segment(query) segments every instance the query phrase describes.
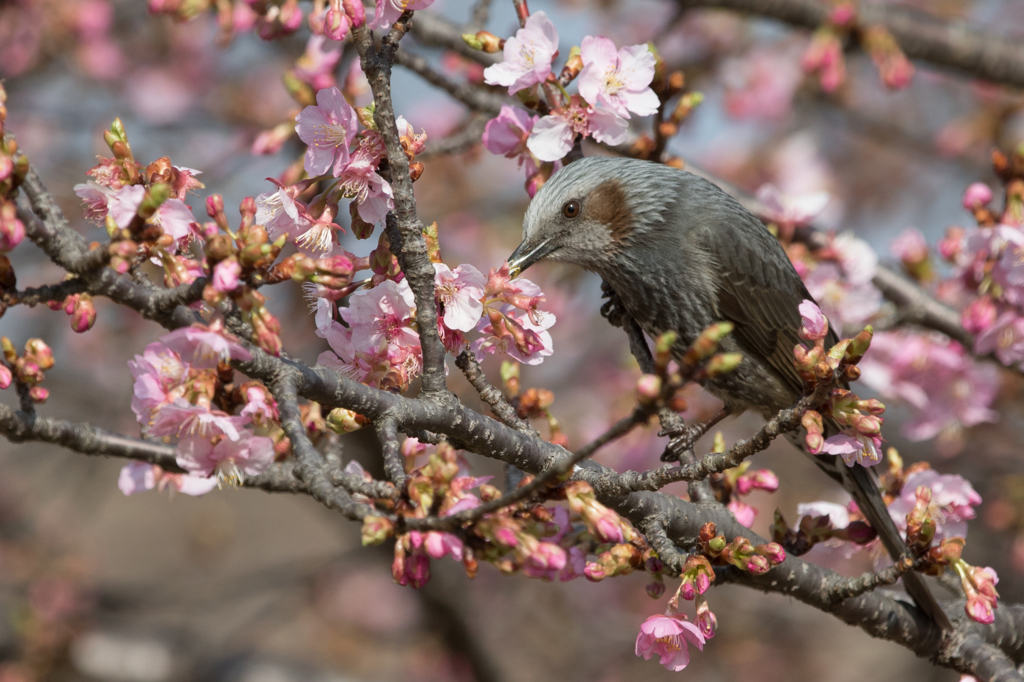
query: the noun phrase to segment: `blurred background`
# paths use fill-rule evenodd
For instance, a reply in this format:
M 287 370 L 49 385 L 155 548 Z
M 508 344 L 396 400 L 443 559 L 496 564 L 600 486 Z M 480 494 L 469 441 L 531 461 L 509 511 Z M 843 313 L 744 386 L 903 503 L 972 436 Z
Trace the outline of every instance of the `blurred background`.
M 472 582 L 452 560 L 432 562 L 433 580 L 419 592 L 391 584 L 389 550 L 360 548 L 358 528 L 307 499 L 225 488 L 200 498 L 149 493 L 126 498 L 115 486 L 120 462 L 68 454 L 53 446 L 0 443 L 0 682 L 51 680 L 287 682 L 291 680 L 616 680 L 686 678 L 706 680 L 957 680 L 958 676 L 788 599 L 729 586 L 716 588 L 708 595 L 720 622 L 718 634 L 681 674 L 633 656 L 638 624 L 665 606 L 646 597 L 642 574 L 595 583 L 548 584 L 483 568 Z M 711 9 L 680 13 L 668 0 L 532 0 L 531 11 L 546 10 L 560 31 L 563 56 L 586 35 L 607 35 L 623 46 L 656 39 L 663 58 L 707 98 L 668 147 L 671 152 L 750 192 L 769 181 L 789 195 L 826 191 L 833 197 L 819 225 L 856 233 L 890 262 L 889 245 L 906 227 L 917 227 L 934 244 L 951 224 L 972 224 L 960 201 L 971 181 L 994 182 L 988 152 L 1024 142 L 1024 103 L 1019 94 L 920 65 L 910 88 L 894 93 L 882 87 L 869 58 L 858 50 L 848 55 L 848 84 L 828 97 L 799 68 L 809 32 Z M 103 233 L 83 219 L 73 187 L 106 151 L 101 132 L 121 116 L 140 162 L 170 155 L 174 164 L 201 170 L 206 189 L 190 204 L 200 217 L 206 193 L 221 193 L 228 207 L 264 191 L 302 151 L 294 140 L 273 155 L 252 155 L 255 136 L 298 112 L 280 77 L 305 50 L 308 30 L 268 44 L 249 32 L 222 46 L 211 14 L 183 24 L 149 14 L 140 0 L 0 0 L 0 72 L 9 95 L 7 124 L 71 220 L 86 235 Z M 901 436 L 899 406 L 890 411 L 884 434 L 909 463 L 928 459 L 938 471 L 965 475 L 986 501 L 971 526 L 965 559 L 997 569 L 1002 599 L 1017 603 L 1024 593 L 1024 469 L 1021 376 L 1004 370 L 996 404 L 1001 420 L 919 443 Z M 548 264 L 532 270 L 558 320 L 552 331 L 556 353 L 539 366 L 524 368 L 523 385 L 554 390 L 554 411 L 574 447 L 583 444 L 629 410 L 638 371 L 622 334 L 599 317 L 600 287 L 596 277 Z M 98 299 L 98 324 L 88 334 L 73 334 L 63 312 L 16 307 L 0 318 L 0 332 L 20 346 L 31 336 L 46 339 L 58 360 L 46 381 L 52 396 L 41 413 L 134 435 L 139 430 L 129 407 L 132 379 L 125 362 L 162 333 L 154 324 Z M 500 264 L 517 244 L 527 197 L 516 163 L 477 149 L 458 156 L 432 158 L 416 186 L 421 218 L 439 223 L 442 254 L 448 264 L 471 263 L 483 271 Z M 760 512 L 753 528 L 765 536 L 777 506 L 793 521 L 797 502 L 846 500 L 845 495 L 783 441 L 755 459 L 783 481 L 778 492 L 746 498 Z M 462 122 L 463 107 L 398 67 L 394 77 L 395 109 L 435 142 Z M 917 6 L 944 17 L 965 19 L 1001 35 L 1024 35 L 1024 4 L 1010 0 L 921 0 Z M 324 348 L 297 285 L 276 286 L 271 298 L 288 352 L 311 363 Z M 620 469 L 653 468 L 665 443 L 651 427 L 601 451 L 596 459 Z M 59 281 L 63 274 L 28 243 L 12 254 L 23 287 Z M 375 437 L 360 432 L 344 438 L 344 455 L 377 471 Z M 407 45 L 459 78 L 480 68 L 409 40 Z M 501 37 L 518 26 L 510 1 L 496 0 L 486 27 Z M 429 9 L 462 24 L 469 19 L 470 3 L 439 0 Z M 759 426 L 749 415 L 724 424 L 727 441 L 743 437 Z M 716 407 L 694 390 L 690 416 L 710 416 Z M 850 576 L 871 568 L 866 557 L 833 565 Z M 476 404 L 472 390 L 455 370 L 450 384 L 469 404 Z M 377 243 L 345 236 L 345 248 L 365 256 Z M 495 463 L 470 456 L 479 472 L 501 475 Z M 336 73 L 344 80 L 354 54 L 347 45 Z

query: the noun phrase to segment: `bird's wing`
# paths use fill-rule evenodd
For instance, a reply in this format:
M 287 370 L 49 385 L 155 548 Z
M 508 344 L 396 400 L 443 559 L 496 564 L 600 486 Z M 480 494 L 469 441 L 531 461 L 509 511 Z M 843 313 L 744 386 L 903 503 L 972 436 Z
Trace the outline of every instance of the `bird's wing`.
M 801 317 L 797 306 L 804 300 L 813 300 L 779 242 L 750 214 L 735 213 L 732 224 L 705 231 L 704 238 L 718 243 L 707 244 L 709 251 L 715 255 L 717 275 L 717 302 L 720 315 L 735 324 L 733 335 L 744 351 L 762 359 L 774 370 L 782 382 L 797 396 L 804 394 L 805 385 L 793 363 L 793 347 L 802 342 L 799 336 Z M 838 340 L 831 330 L 826 346 L 830 346 Z

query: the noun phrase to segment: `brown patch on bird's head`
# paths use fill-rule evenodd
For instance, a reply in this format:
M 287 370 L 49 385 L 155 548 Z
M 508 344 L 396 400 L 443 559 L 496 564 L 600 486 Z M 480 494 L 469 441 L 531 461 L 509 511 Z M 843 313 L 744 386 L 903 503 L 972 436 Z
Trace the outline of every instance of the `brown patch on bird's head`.
M 625 192 L 620 182 L 614 179 L 605 181 L 594 189 L 590 194 L 586 203 L 585 210 L 588 218 L 607 226 L 613 243 L 622 246 L 634 231 L 634 218 L 627 202 Z

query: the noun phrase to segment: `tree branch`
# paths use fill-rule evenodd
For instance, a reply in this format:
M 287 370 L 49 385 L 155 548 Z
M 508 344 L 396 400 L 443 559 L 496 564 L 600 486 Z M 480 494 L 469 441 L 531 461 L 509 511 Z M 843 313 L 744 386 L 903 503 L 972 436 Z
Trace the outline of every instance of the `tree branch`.
M 918 10 L 891 4 L 859 2 L 857 20 L 860 25 L 882 25 L 890 31 L 908 57 L 963 72 L 979 79 L 1020 88 L 1024 86 L 1024 53 L 1020 49 L 1020 39 L 998 36 L 960 21 L 947 21 Z M 685 8 L 721 8 L 773 19 L 804 28 L 815 29 L 826 22 L 831 5 L 813 0 L 677 0 L 677 4 Z

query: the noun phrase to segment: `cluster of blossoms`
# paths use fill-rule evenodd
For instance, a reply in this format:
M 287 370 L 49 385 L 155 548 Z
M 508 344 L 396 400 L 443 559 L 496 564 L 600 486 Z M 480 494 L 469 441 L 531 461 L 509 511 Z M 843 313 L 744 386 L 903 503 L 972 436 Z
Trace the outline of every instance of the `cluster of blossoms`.
M 358 28 L 366 24 L 365 9 L 361 0 L 314 0 L 307 16 L 298 0 L 285 0 L 275 3 L 254 2 L 250 0 L 147 0 L 150 13 L 169 15 L 179 21 L 188 21 L 206 12 L 214 12 L 223 42 L 227 42 L 235 35 L 253 31 L 264 40 L 271 40 L 292 34 L 301 27 L 305 17 L 313 35 L 326 35 L 335 40 L 343 40 L 351 28 Z M 372 28 L 386 29 L 399 18 L 404 11 L 427 9 L 435 0 L 376 0 L 375 16 L 367 25 Z
M 573 47 L 561 73 L 556 75 L 552 68 L 559 42 L 558 31 L 543 11 L 524 17 L 523 27 L 513 37 L 503 40 L 485 31 L 462 36 L 471 47 L 489 52 L 503 51 L 503 61 L 484 70 L 483 77 L 486 84 L 507 87 L 509 95 L 516 95 L 527 109 L 504 105 L 498 117 L 487 123 L 482 143 L 491 152 L 515 159 L 526 167 L 527 189 L 531 197 L 556 169 L 555 165 L 569 153 L 576 142 L 589 137 L 600 143 L 618 146 L 626 141 L 630 116 L 650 116 L 657 113 L 663 102 L 681 92 L 683 81 L 681 72 L 665 79 L 663 64 L 648 44 L 619 48 L 607 37 L 586 36 L 578 47 Z M 684 95 L 676 109 L 662 125 L 673 135 L 679 123 L 700 100 L 699 95 Z M 565 88 L 578 77 L 578 94 L 569 95 Z
M 841 456 L 847 466 L 873 466 L 881 461 L 881 424 L 885 406 L 875 399 L 863 400 L 847 389 L 832 386 L 829 390 L 827 403 L 816 410 L 807 410 L 802 417 L 802 424 L 806 431 L 805 441 L 808 451 L 813 454 L 826 453 Z M 815 344 L 810 350 L 799 344 L 794 348 L 794 363 L 810 386 L 815 386 L 822 381 L 831 383 L 837 374 L 847 381 L 855 381 L 860 375 L 858 364 L 871 344 L 873 329 L 869 326 L 852 339 L 843 339 L 826 351 L 824 345 L 828 332 L 828 319 L 812 301 L 804 300 L 799 307 L 802 318 L 801 337 Z M 824 433 L 829 419 L 843 428 L 841 432 L 825 438 Z
M 530 578 L 567 581 L 580 577 L 595 581 L 640 570 L 651 570 L 660 584 L 660 563 L 644 563 L 654 555 L 628 522 L 597 501 L 589 484 L 571 481 L 548 489 L 542 495 L 548 500 L 567 504 L 549 507 L 540 502 L 520 502 L 454 526 L 452 531 L 409 531 L 395 537 L 393 575 L 397 583 L 420 588 L 430 577 L 430 559 L 449 557 L 463 563 L 470 578 L 475 575 L 482 559 L 507 574 L 521 571 Z M 445 518 L 465 513 L 502 497 L 501 491 L 488 484 L 489 478 L 472 478 L 458 452 L 445 442 L 433 447 L 408 437 L 401 446 L 408 476 L 407 495 L 398 501 L 377 501 L 390 511 L 408 519 Z M 395 533 L 395 524 L 383 515 L 371 515 L 364 518 L 363 544 L 379 544 Z M 355 466 L 349 472 L 367 476 Z M 596 560 L 588 562 L 587 555 L 596 555 Z M 528 477 L 520 485 L 528 485 L 532 479 Z
M 27 157 L 18 153 L 17 140 L 5 135 L 5 123 L 7 114 L 6 103 L 7 95 L 2 83 L 0 83 L 0 289 L 14 289 L 16 285 L 16 277 L 8 255 L 12 251 L 22 242 L 25 236 L 25 226 L 17 216 L 17 209 L 13 193 L 24 180 L 29 169 Z M 7 305 L 1 303 L 0 314 Z
M 689 556 L 682 565 L 680 586 L 669 602 L 665 615 L 652 615 L 641 626 L 636 642 L 636 655 L 649 659 L 655 655 L 659 655 L 659 662 L 669 670 L 680 671 L 689 665 L 688 642 L 702 651 L 704 644 L 714 636 L 717 628 L 717 619 L 704 595 L 715 578 L 714 566 L 728 566 L 757 575 L 763 574 L 786 560 L 786 551 L 776 542 L 754 546 L 746 538 L 739 536 L 729 543 L 716 529 L 715 524 L 709 522 L 702 527 L 698 537 L 697 552 Z M 679 598 L 695 602 L 696 621 L 692 622 L 679 611 Z
M 44 373 L 55 365 L 52 351 L 45 342 L 37 338 L 30 339 L 26 342 L 23 353 L 19 355 L 14 345 L 8 337 L 0 337 L 0 350 L 3 356 L 3 361 L 0 365 L 0 389 L 6 389 L 14 382 L 19 388 L 25 390 L 32 403 L 44 403 L 49 396 L 49 390 L 40 385 L 44 378 Z
M 229 360 L 251 360 L 251 353 L 225 332 L 221 319 L 214 319 L 209 326 L 195 325 L 172 331 L 150 345 L 129 364 L 134 379 L 132 409 L 147 436 L 177 438 L 176 462 L 186 473 L 167 472 L 158 465 L 137 462 L 126 465 L 121 472 L 118 485 L 126 495 L 154 488 L 201 496 L 224 481 L 237 484 L 264 471 L 274 460 L 276 454 L 287 454 L 289 443 L 276 421 L 278 416 L 276 405 L 265 386 L 255 381 L 236 384 Z
M 991 408 L 999 386 L 999 373 L 996 367 L 975 360 L 960 344 L 938 333 L 900 330 L 876 332 L 860 366 L 862 381 L 885 398 L 905 401 L 913 415 L 903 425 L 903 434 L 914 441 L 938 438 L 942 451 L 954 453 L 961 448 L 963 429 L 998 418 Z M 877 269 L 878 257 L 868 244 L 849 233 L 827 234 L 823 244 L 813 247 L 795 239 L 796 229 L 814 219 L 829 201 L 825 192 L 789 198 L 768 184 L 757 190 L 768 227 L 780 238 L 805 285 L 837 332 L 849 332 L 883 316 L 882 293 L 872 282 Z M 927 244 L 919 231 L 909 228 L 894 241 L 892 248 L 908 274 L 924 284 L 935 284 L 936 278 Z M 939 293 L 949 299 L 957 288 L 941 282 Z
M 391 390 L 404 391 L 422 369 L 421 347 L 416 318 L 416 305 L 411 289 L 388 253 L 388 269 L 374 268 L 375 275 L 349 296 L 347 306 L 339 307 L 333 299 L 336 292 L 326 292 L 316 298 L 317 335 L 326 340 L 332 349 L 321 354 L 318 363 L 338 370 L 360 382 Z M 510 280 L 507 264 L 492 270 L 486 278 L 473 265 L 463 264 L 454 269 L 435 261 L 435 291 L 439 333 L 447 350 L 455 356 L 469 349 L 479 359 L 498 353 L 506 354 L 525 364 L 538 364 L 553 351 L 549 328 L 555 323 L 555 316 L 538 308 L 544 297 L 538 286 L 526 279 Z M 481 335 L 470 343 L 465 336 L 474 331 Z M 438 262 L 440 257 L 435 248 L 432 254 Z M 370 262 L 379 260 L 371 253 Z M 374 286 L 377 277 L 384 279 Z
M 871 57 L 885 86 L 892 89 L 902 89 L 908 87 L 914 74 L 913 65 L 907 58 L 888 29 L 881 25 L 858 25 L 855 3 L 842 2 L 835 5 L 829 14 L 825 23 L 815 32 L 809 45 L 801 58 L 801 65 L 806 74 L 817 74 L 822 90 L 830 93 L 835 91 L 844 83 L 846 76 L 843 42 L 844 36 L 852 35 Z
M 997 581 L 994 569 L 969 566 L 960 556 L 968 530 L 968 521 L 976 517 L 975 508 L 983 502 L 970 483 L 958 475 L 938 473 L 923 462 L 904 468 L 902 459 L 893 447 L 887 451 L 887 471 L 880 477 L 881 489 L 891 517 L 918 561 L 918 570 L 931 575 L 939 575 L 950 567 L 961 577 L 968 599 L 965 609 L 971 618 L 983 623 L 992 623 L 997 597 L 994 586 Z M 880 563 L 889 559 L 873 529 L 865 523 L 857 505 L 852 500 L 846 505 L 824 502 L 800 504 L 797 509 L 799 520 L 796 528 L 789 528 L 780 512 L 776 511 L 772 538 L 796 556 L 811 551 L 819 555 L 836 554 L 848 559 L 858 551 L 868 551 Z

